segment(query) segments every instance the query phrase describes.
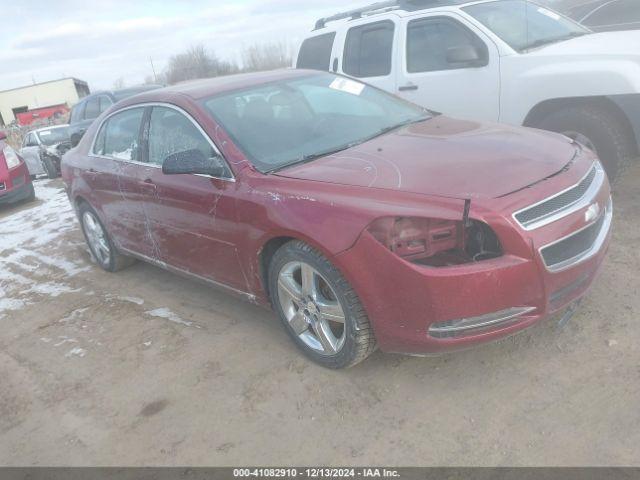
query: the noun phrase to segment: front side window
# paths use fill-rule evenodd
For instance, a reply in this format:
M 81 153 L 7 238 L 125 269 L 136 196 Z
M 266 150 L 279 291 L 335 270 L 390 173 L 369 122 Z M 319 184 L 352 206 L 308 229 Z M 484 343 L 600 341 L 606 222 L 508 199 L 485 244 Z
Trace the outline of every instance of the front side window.
M 522 52 L 549 44 L 563 41 L 591 33 L 588 29 L 555 12 L 525 0 L 501 0 L 499 1 L 477 4 L 463 8 L 463 10 L 487 27 L 516 51 Z
M 165 159 L 174 154 L 195 150 L 199 150 L 207 158 L 216 158 L 220 157 L 210 142 L 201 132 L 192 121 L 179 111 L 166 107 L 154 107 L 151 114 L 149 129 L 149 162 L 156 165 L 162 165 Z M 226 173 L 225 177 L 230 177 L 230 172 Z
M 452 51 L 463 48 L 470 48 L 477 53 L 478 59 L 474 67 L 486 65 L 488 61 L 488 50 L 485 43 L 472 32 L 457 21 L 445 18 L 434 18 L 411 21 L 408 26 L 407 33 L 407 71 L 411 73 L 447 70 L 469 67 L 471 65 L 458 62 L 451 55 Z
M 113 115 L 104 123 L 96 139 L 93 151 L 94 154 L 111 157 L 123 160 L 134 161 L 140 161 L 138 143 L 141 122 L 143 117 L 144 108 L 133 108 Z
M 336 34 L 333 32 L 306 39 L 302 44 L 298 57 L 296 68 L 303 69 L 311 69 L 315 70 L 328 71 L 330 67 L 331 57 L 334 41 Z
M 263 172 L 270 172 L 297 163 L 311 161 L 316 158 L 348 148 L 376 137 L 401 126 L 431 118 L 426 110 L 380 90 L 351 79 L 327 73 L 320 73 L 215 96 L 203 102 L 205 107 L 244 152 L 257 169 Z
M 346 74 L 357 77 L 371 77 L 386 76 L 391 73 L 394 32 L 394 23 L 390 21 L 383 21 L 352 28 L 348 32 L 344 51 L 343 70 Z

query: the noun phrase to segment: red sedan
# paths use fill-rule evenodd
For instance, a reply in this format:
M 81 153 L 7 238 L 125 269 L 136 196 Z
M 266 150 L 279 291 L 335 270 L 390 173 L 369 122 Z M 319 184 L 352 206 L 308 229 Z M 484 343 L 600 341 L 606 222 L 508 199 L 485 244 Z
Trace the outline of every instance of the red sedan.
M 0 131 L 0 205 L 11 204 L 22 201 L 31 201 L 35 199 L 35 193 L 28 168 L 23 159 L 16 153 L 14 149 L 5 142 L 6 134 Z
M 63 161 L 63 177 L 92 253 L 104 270 L 115 271 L 137 258 L 209 283 L 276 310 L 296 345 L 314 361 L 331 368 L 348 367 L 366 358 L 378 345 L 383 351 L 419 354 L 456 350 L 511 335 L 558 311 L 573 309 L 591 285 L 604 258 L 609 241 L 612 209 L 608 180 L 595 154 L 564 136 L 541 131 L 456 120 L 433 113 L 363 83 L 327 73 L 293 70 L 210 79 L 153 91 L 122 101 L 104 113 Z

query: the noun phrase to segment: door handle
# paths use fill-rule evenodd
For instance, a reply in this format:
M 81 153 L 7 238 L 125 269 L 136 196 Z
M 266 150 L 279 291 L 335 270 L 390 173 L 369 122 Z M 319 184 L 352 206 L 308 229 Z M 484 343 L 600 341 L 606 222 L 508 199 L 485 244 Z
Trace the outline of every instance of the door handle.
M 419 89 L 418 85 L 406 85 L 404 86 L 400 86 L 398 90 L 401 91 L 414 91 Z
M 156 188 L 157 188 L 154 182 L 150 178 L 146 178 L 146 179 L 139 183 L 142 188 L 148 190 L 154 191 L 155 193 Z

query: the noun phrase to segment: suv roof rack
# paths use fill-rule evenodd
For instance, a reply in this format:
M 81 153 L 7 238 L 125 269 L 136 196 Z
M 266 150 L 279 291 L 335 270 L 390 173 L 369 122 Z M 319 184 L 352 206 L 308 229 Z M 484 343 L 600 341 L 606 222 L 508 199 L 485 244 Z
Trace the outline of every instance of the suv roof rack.
M 316 23 L 315 30 L 321 29 L 325 27 L 327 23 L 348 18 L 353 19 L 361 18 L 365 14 L 383 13 L 380 11 L 387 11 L 395 9 L 399 10 L 412 11 L 441 6 L 447 6 L 467 3 L 472 0 L 389 0 L 374 3 L 368 6 L 348 11 L 331 16 L 319 19 Z

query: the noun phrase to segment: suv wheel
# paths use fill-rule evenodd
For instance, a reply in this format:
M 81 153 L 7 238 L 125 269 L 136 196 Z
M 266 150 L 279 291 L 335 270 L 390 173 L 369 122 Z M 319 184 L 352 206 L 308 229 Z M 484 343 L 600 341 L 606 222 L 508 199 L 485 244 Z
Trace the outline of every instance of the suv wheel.
M 543 119 L 537 126 L 543 129 L 562 133 L 592 149 L 597 153 L 610 179 L 614 180 L 620 177 L 632 162 L 634 156 L 632 143 L 628 136 L 627 130 L 617 117 L 601 108 L 585 106 L 568 108 L 554 113 Z
M 335 369 L 353 366 L 368 357 L 376 348 L 375 338 L 367 316 L 357 295 L 336 267 L 319 252 L 301 241 L 293 241 L 286 244 L 275 253 L 269 268 L 269 289 L 273 307 L 279 315 L 289 335 L 306 356 L 322 366 Z
M 118 252 L 106 230 L 95 211 L 87 203 L 82 203 L 79 208 L 79 213 L 80 221 L 83 233 L 93 256 L 96 260 L 100 267 L 109 272 L 115 272 L 131 265 L 135 261 L 130 257 L 124 256 Z

